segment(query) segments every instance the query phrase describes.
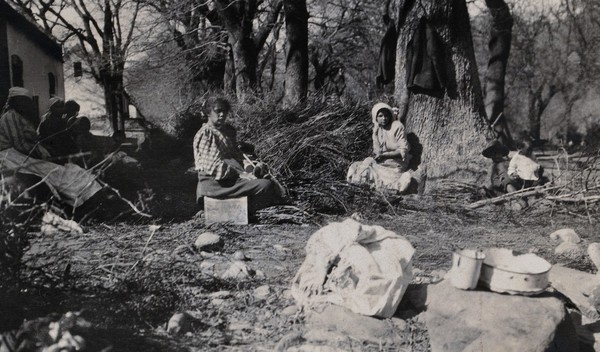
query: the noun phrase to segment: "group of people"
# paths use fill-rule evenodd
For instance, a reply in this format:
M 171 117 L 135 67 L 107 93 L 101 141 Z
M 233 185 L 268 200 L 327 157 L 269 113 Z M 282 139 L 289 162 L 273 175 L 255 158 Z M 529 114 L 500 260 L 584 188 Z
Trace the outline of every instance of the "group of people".
M 21 87 L 14 87 L 9 89 L 7 100 L 0 118 L 0 171 L 4 183 L 19 184 L 19 179 L 33 179 L 46 185 L 52 195 L 73 209 L 80 207 L 100 191 L 102 187 L 93 174 L 81 167 L 69 161 L 69 156 L 80 151 L 76 141 L 82 139 L 81 131 L 89 130 L 89 120 L 76 117 L 80 106 L 74 101 L 63 102 L 60 98 L 51 98 L 49 110 L 38 125 L 32 93 Z
M 274 179 L 263 178 L 246 167 L 248 159 L 241 150 L 236 138 L 235 130 L 226 121 L 232 105 L 225 99 L 212 97 L 206 102 L 204 112 L 209 119 L 197 133 L 194 140 L 195 169 L 198 173 L 197 201 L 201 202 L 204 196 L 219 198 L 231 198 L 247 196 L 253 209 L 257 209 L 282 202 L 283 190 Z M 352 163 L 347 173 L 347 182 L 368 184 L 379 190 L 401 194 L 408 192 L 413 181 L 409 167 L 411 160 L 411 148 L 407 138 L 404 125 L 399 121 L 394 110 L 390 105 L 379 102 L 374 105 L 371 111 L 373 125 L 372 138 L 373 148 L 372 155 L 363 160 Z M 481 153 L 486 157 L 492 159 L 493 163 L 489 173 L 490 179 L 486 188 L 486 196 L 496 196 L 500 194 L 538 185 L 544 182 L 543 168 L 532 159 L 529 144 L 517 151 L 513 151 L 496 140 Z M 519 199 L 520 207 L 527 207 L 526 199 Z
M 84 203 L 102 188 L 92 173 L 71 162 L 69 156 L 84 151 L 86 142 L 90 139 L 90 121 L 85 117 L 78 117 L 79 105 L 73 101 L 65 102 L 57 97 L 50 98 L 48 110 L 37 127 L 31 92 L 23 88 L 14 87 L 9 90 L 8 99 L 0 120 L 0 169 L 4 178 L 11 173 L 21 175 L 32 175 L 41 179 L 57 197 L 74 208 Z M 220 97 L 210 97 L 202 108 L 207 121 L 196 134 L 193 143 L 194 158 L 198 179 L 196 196 L 198 203 L 202 203 L 204 197 L 227 198 L 248 197 L 250 211 L 282 203 L 285 195 L 285 190 L 269 172 L 266 165 L 252 160 L 251 156 L 237 140 L 236 131 L 227 121 L 232 106 L 227 99 Z M 352 164 L 347 172 L 347 181 L 353 183 L 367 183 L 377 189 L 403 193 L 407 192 L 412 182 L 409 164 L 411 159 L 410 148 L 404 126 L 395 115 L 394 109 L 386 103 L 376 103 L 371 110 L 373 152 L 370 157 Z M 493 196 L 500 192 L 512 192 L 524 187 L 534 186 L 543 182 L 543 169 L 529 157 L 527 147 L 514 153 L 495 140 L 482 154 L 493 161 L 487 194 Z

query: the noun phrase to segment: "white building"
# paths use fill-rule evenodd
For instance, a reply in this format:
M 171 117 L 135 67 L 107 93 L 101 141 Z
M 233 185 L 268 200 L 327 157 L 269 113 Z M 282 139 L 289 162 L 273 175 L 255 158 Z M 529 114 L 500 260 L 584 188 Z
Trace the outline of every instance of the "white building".
M 35 24 L 10 6 L 4 0 L 0 0 L 0 107 L 5 105 L 9 87 L 20 86 L 30 90 L 34 97 L 39 116 L 46 111 L 49 98 L 53 96 L 65 97 L 62 46 Z

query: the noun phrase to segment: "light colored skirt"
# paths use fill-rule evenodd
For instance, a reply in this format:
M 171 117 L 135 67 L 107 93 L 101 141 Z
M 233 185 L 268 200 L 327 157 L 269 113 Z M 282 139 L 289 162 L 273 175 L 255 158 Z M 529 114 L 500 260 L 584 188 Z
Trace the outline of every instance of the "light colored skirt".
M 369 184 L 379 190 L 389 189 L 404 192 L 409 188 L 412 178 L 410 172 L 404 171 L 399 167 L 385 165 L 377 163 L 371 156 L 362 161 L 352 163 L 348 171 L 346 178 L 348 183 Z
M 63 166 L 46 161 L 30 157 L 12 148 L 0 151 L 0 171 L 4 174 L 20 173 L 34 175 L 40 177 L 44 183 L 48 186 L 53 195 L 61 201 L 74 208 L 78 207 L 103 188 L 96 180 L 94 175 L 88 171 L 76 165 L 68 163 Z

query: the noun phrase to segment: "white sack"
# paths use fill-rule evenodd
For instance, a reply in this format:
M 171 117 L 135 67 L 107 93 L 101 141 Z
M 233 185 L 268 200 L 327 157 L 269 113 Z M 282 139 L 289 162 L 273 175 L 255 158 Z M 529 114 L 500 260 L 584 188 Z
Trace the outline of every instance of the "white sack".
M 348 219 L 340 223 L 332 223 L 315 232 L 308 241 L 306 247 L 307 257 L 292 282 L 292 294 L 300 305 L 309 306 L 319 303 L 329 302 L 346 307 L 357 313 L 370 316 L 391 317 L 395 312 L 412 278 L 412 257 L 415 250 L 407 239 L 380 226 L 372 226 L 364 225 L 352 219 Z

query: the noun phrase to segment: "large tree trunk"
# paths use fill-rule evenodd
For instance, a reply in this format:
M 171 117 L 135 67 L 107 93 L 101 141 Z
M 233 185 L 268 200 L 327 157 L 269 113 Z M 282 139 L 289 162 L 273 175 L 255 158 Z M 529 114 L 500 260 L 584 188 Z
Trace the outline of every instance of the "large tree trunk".
M 288 107 L 298 103 L 306 97 L 308 85 L 308 14 L 306 4 L 306 0 L 284 0 L 283 5 L 285 17 L 287 41 L 286 68 L 284 106 Z
M 256 76 L 258 63 L 258 52 L 254 40 L 250 37 L 250 33 L 240 29 L 240 30 L 232 33 L 230 32 L 229 40 L 232 50 L 235 81 L 236 96 L 242 101 L 248 91 L 255 91 L 257 82 Z
M 490 34 L 490 39 L 488 47 L 490 55 L 487 70 L 485 77 L 485 109 L 490 125 L 493 125 L 494 129 L 503 143 L 507 145 L 514 144 L 508 127 L 507 120 L 503 113 L 504 109 L 504 99 L 505 77 L 507 64 L 510 52 L 513 20 L 508 5 L 502 0 L 486 0 L 486 4 L 489 9 L 492 16 L 492 24 Z
M 474 54 L 471 31 L 465 0 L 419 0 L 421 6 L 413 6 L 401 15 L 396 62 L 396 99 L 407 103 L 406 125 L 413 156 L 413 162 L 420 162 L 415 176 L 419 182 L 419 191 L 428 192 L 436 188 L 437 182 L 442 179 L 455 179 L 468 182 L 481 182 L 489 162 L 480 154 L 493 135 L 486 122 L 480 83 Z M 423 16 L 427 16 L 440 38 L 444 69 L 446 73 L 446 87 L 442 93 L 430 94 L 414 90 L 407 91 L 407 46 Z M 411 0 L 398 0 L 401 9 L 405 1 Z M 420 148 L 422 153 L 418 155 Z

